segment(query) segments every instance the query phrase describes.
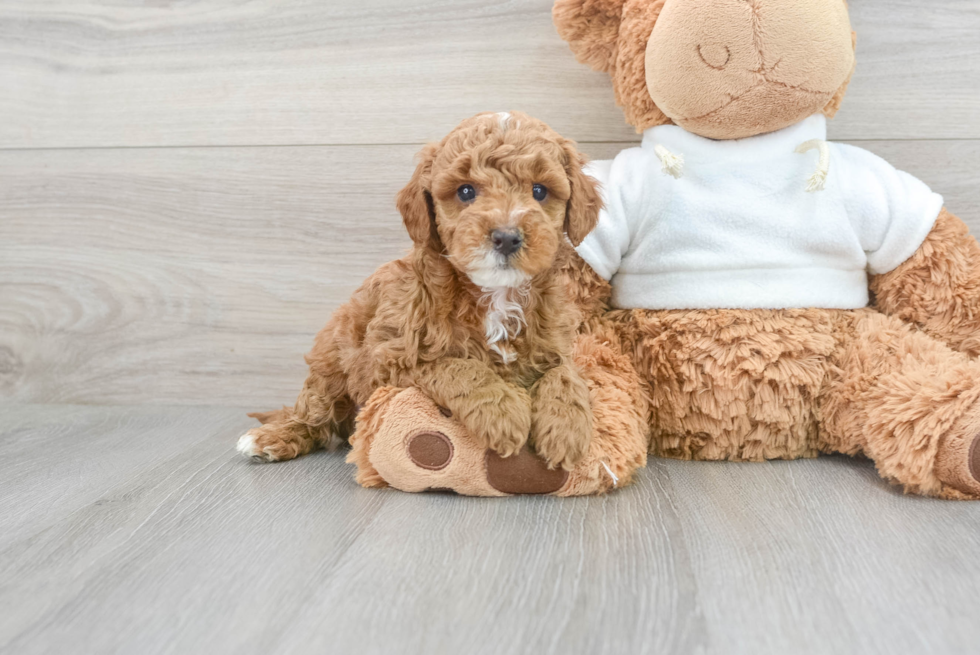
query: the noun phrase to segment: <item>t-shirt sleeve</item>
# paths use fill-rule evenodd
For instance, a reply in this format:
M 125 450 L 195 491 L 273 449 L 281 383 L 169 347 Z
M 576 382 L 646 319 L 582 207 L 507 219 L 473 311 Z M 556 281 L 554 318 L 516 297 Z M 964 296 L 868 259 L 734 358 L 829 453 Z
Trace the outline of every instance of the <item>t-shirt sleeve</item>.
M 613 160 L 591 162 L 584 171 L 599 182 L 604 206 L 601 211 L 597 226 L 576 249 L 582 258 L 604 279 L 611 280 L 619 268 L 623 257 L 628 250 L 630 242 L 630 233 L 622 203 L 617 190 L 613 173 Z
M 842 186 L 844 205 L 867 257 L 869 272 L 877 275 L 892 271 L 912 256 L 923 243 L 935 224 L 944 204 L 942 196 L 933 192 L 926 184 L 909 174 L 896 169 L 883 159 L 863 149 L 835 143 L 836 152 L 831 163 L 839 165 L 837 179 Z

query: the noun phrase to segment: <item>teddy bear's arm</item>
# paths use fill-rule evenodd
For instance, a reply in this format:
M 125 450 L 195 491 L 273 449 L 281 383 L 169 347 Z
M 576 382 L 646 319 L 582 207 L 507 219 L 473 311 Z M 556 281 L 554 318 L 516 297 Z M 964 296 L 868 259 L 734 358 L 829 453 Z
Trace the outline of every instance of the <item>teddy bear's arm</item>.
M 932 230 L 916 253 L 892 272 L 871 277 L 871 287 L 877 308 L 884 313 L 895 316 L 916 326 L 932 336 L 945 342 L 955 349 L 973 356 L 980 355 L 980 246 L 961 219 L 943 209 Z

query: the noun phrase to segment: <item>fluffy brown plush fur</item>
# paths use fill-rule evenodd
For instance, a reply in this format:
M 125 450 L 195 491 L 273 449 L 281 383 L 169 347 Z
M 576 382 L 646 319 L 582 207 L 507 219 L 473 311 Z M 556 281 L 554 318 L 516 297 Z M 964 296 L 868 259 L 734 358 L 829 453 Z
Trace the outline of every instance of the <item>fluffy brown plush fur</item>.
M 980 323 L 980 248 L 961 220 L 944 210 L 927 239 L 913 256 L 894 271 L 870 279 L 874 305 L 857 311 L 819 309 L 678 311 L 616 310 L 605 313 L 601 300 L 589 305 L 588 297 L 608 297 L 584 261 L 568 279 L 581 288 L 573 293 L 597 325 L 614 324 L 620 343 L 647 384 L 650 396 L 652 454 L 674 458 L 746 460 L 811 457 L 827 451 L 873 458 L 883 477 L 903 486 L 907 492 L 950 498 L 980 498 Z M 853 63 L 854 38 L 846 21 L 846 2 L 836 0 L 557 0 L 554 11 L 556 27 L 582 61 L 611 74 L 619 103 L 638 132 L 673 120 L 694 133 L 715 138 L 746 137 L 775 130 L 820 110 L 832 117 L 842 100 Z M 692 121 L 689 108 L 718 109 Z
M 587 455 L 593 432 L 588 386 L 570 357 L 580 316 L 574 303 L 569 302 L 559 266 L 568 259 L 572 243 L 578 244 L 596 224 L 600 202 L 594 182 L 582 173 L 583 159 L 573 144 L 528 115 L 516 114 L 483 114 L 464 122 L 439 144 L 425 148 L 413 179 L 399 195 L 398 205 L 415 246 L 410 256 L 383 266 L 337 311 L 319 335 L 308 358 L 310 374 L 294 407 L 257 417 L 266 423 L 243 436 L 238 446 L 243 454 L 272 461 L 295 458 L 352 432 L 357 407 L 366 404 L 377 389 L 415 387 L 454 415 L 483 448 L 489 447 L 505 457 L 519 452 L 528 441 L 551 466 L 571 469 Z M 517 231 L 523 245 L 507 257 L 493 246 L 497 230 Z M 470 184 L 476 197 L 464 201 L 457 192 Z M 547 198 L 533 197 L 535 183 L 547 187 Z
M 872 278 L 871 287 L 878 309 L 915 326 L 952 347 L 972 357 L 980 356 L 980 246 L 960 219 L 943 210 L 934 228 L 924 243 L 912 257 L 889 274 Z

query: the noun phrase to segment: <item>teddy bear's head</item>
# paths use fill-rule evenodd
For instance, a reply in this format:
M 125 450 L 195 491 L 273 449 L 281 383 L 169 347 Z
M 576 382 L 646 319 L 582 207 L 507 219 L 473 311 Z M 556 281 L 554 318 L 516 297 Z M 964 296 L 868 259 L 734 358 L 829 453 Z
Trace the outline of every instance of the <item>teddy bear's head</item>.
M 628 122 L 641 131 L 657 125 L 675 123 L 693 133 L 715 139 L 744 138 L 782 129 L 821 111 L 832 117 L 839 107 L 855 64 L 854 42 L 845 0 L 556 0 L 553 15 L 559 32 L 582 62 L 612 75 L 617 101 L 624 109 Z

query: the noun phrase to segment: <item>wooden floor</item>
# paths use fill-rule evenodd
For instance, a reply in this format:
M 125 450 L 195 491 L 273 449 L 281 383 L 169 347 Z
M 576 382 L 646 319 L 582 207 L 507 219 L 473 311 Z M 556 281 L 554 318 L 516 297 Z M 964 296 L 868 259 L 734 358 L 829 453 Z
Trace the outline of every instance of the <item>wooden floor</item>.
M 392 200 L 411 175 L 415 152 L 476 111 L 522 109 L 549 122 L 594 157 L 609 157 L 638 139 L 615 106 L 609 79 L 578 64 L 551 27 L 549 0 L 0 0 L 0 541 L 0 653 L 420 653 L 567 654 L 642 653 L 977 653 L 980 648 L 980 506 L 904 497 L 880 481 L 869 463 L 840 458 L 760 465 L 652 463 L 635 486 L 601 499 L 522 498 L 494 501 L 361 490 L 341 454 L 320 454 L 286 465 L 257 466 L 234 455 L 234 440 L 250 424 L 243 412 L 292 402 L 304 376 L 303 354 L 329 315 L 366 275 L 410 245 Z M 858 69 L 830 137 L 867 148 L 928 182 L 980 234 L 980 4 L 977 0 L 854 0 L 850 4 L 858 39 Z
M 207 408 L 113 408 L 35 406 L 0 409 L 0 517 L 0 653 L 38 653 L 407 653 L 582 654 L 607 653 L 976 653 L 980 630 L 980 527 L 976 505 L 906 497 L 879 481 L 870 463 L 842 458 L 749 465 L 655 461 L 632 487 L 603 498 L 565 500 L 533 497 L 493 500 L 363 490 L 356 486 L 341 453 L 322 453 L 284 465 L 257 465 L 236 456 L 231 444 L 248 423 L 240 410 Z

